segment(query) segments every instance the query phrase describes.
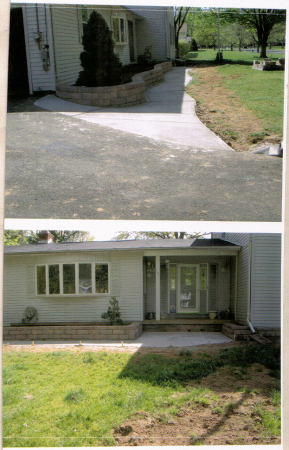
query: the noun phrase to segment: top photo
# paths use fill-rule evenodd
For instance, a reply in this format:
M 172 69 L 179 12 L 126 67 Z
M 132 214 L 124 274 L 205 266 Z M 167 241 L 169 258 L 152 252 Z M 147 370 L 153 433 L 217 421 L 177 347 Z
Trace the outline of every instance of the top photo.
M 214 8 L 198 7 L 94 5 L 26 3 L 11 3 L 10 19 L 5 194 L 5 219 L 54 219 L 274 222 L 282 222 L 282 178 L 284 113 L 285 67 L 288 63 L 288 49 L 286 43 L 286 10 L 278 9 Z

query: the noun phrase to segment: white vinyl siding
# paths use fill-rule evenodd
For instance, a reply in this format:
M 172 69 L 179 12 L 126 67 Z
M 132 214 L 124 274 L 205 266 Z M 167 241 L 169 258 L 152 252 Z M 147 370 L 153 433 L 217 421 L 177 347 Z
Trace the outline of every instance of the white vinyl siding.
M 251 319 L 253 326 L 273 326 L 280 327 L 281 317 L 281 236 L 277 234 L 253 234 L 252 239 L 252 270 L 251 293 Z
M 247 316 L 248 294 L 248 273 L 249 267 L 248 262 L 250 235 L 243 233 L 212 233 L 212 238 L 218 238 L 234 244 L 238 245 L 242 247 L 239 253 L 238 258 L 238 266 L 237 270 L 238 282 L 237 304 L 236 313 L 236 320 L 241 324 L 247 324 Z
M 146 47 L 151 47 L 152 58 L 154 59 L 163 61 L 170 57 L 174 56 L 173 48 L 170 44 L 169 28 L 167 19 L 171 22 L 171 13 L 163 7 L 138 7 L 134 6 L 131 9 L 146 19 L 144 20 L 137 20 L 136 23 L 137 49 L 137 55 L 140 55 L 144 53 Z
M 101 317 L 102 313 L 106 312 L 109 305 L 110 296 L 117 296 L 123 321 L 142 320 L 143 308 L 142 302 L 143 298 L 142 289 L 142 252 L 104 252 L 71 252 L 54 254 L 16 255 L 5 255 L 4 274 L 4 294 L 3 309 L 4 325 L 8 326 L 12 323 L 21 323 L 26 307 L 31 306 L 36 308 L 38 316 L 38 322 L 81 322 L 104 321 Z M 36 296 L 35 265 L 59 263 L 72 263 L 76 261 L 81 262 L 105 263 L 109 261 L 111 280 L 111 293 L 81 296 L 74 295 L 56 296 Z
M 30 5 L 23 8 L 23 20 L 25 33 L 27 60 L 28 70 L 30 81 L 30 85 L 31 95 L 33 92 L 46 91 L 55 91 L 55 79 L 53 63 L 53 48 L 50 31 L 50 16 L 49 9 L 43 4 L 37 4 L 37 7 Z M 44 70 L 41 55 L 41 44 L 49 44 L 50 64 L 47 71 Z M 42 39 L 40 43 L 40 48 L 34 38 L 39 29 L 42 34 Z
M 73 84 L 76 82 L 79 73 L 82 69 L 79 58 L 83 48 L 80 39 L 81 30 L 80 27 L 80 8 L 76 5 L 65 6 L 63 5 L 54 5 L 50 7 L 51 9 L 55 55 L 56 77 L 56 84 Z

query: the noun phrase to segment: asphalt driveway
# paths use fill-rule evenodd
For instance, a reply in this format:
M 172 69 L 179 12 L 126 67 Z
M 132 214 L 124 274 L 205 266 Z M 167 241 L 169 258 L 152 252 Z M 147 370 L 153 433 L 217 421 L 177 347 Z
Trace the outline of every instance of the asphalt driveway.
M 128 120 L 118 112 L 118 127 L 107 121 L 108 114 L 115 114 L 115 111 L 65 112 L 49 112 L 32 105 L 25 109 L 22 113 L 11 105 L 7 120 L 7 139 L 5 201 L 5 218 L 18 218 L 157 220 L 256 221 L 276 222 L 281 220 L 282 159 L 247 153 L 235 153 L 221 141 L 217 147 L 192 139 L 189 146 L 180 141 L 147 136 L 122 129 L 119 124 Z M 187 104 L 185 100 L 183 117 L 174 110 L 182 124 L 188 119 Z M 157 101 L 155 106 L 163 111 L 155 113 L 160 118 L 166 106 Z M 149 130 L 154 118 L 146 116 Z M 171 127 L 179 125 L 171 120 Z M 136 121 L 131 118 L 131 129 Z M 140 114 L 132 113 L 133 118 Z M 172 118 L 165 112 L 167 119 Z M 200 129 L 198 120 L 195 125 Z M 128 109 L 122 114 L 129 114 Z

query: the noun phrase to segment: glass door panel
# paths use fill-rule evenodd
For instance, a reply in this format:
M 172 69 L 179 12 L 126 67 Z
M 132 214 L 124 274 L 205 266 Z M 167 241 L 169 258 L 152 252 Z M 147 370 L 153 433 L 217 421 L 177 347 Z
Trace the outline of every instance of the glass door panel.
M 179 291 L 178 312 L 198 312 L 199 308 L 199 301 L 198 278 L 198 265 L 180 265 L 179 268 Z

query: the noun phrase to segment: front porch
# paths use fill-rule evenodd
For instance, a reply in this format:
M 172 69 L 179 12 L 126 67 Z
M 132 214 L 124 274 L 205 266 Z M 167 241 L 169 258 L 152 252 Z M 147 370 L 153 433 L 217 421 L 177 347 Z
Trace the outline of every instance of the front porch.
M 184 250 L 173 251 L 167 250 L 144 252 L 143 265 L 143 318 L 145 327 L 153 327 L 155 321 L 164 328 L 185 328 L 189 326 L 198 330 L 223 326 L 221 321 L 214 322 L 214 319 L 235 320 L 237 296 L 236 284 L 237 276 L 237 256 L 239 247 L 216 239 L 198 239 Z
M 149 320 L 145 320 L 142 322 L 143 326 L 143 331 L 160 332 L 222 332 L 223 324 L 232 324 L 232 320 L 219 319 L 197 318 L 193 319 L 183 318 L 181 319 L 171 319 Z

